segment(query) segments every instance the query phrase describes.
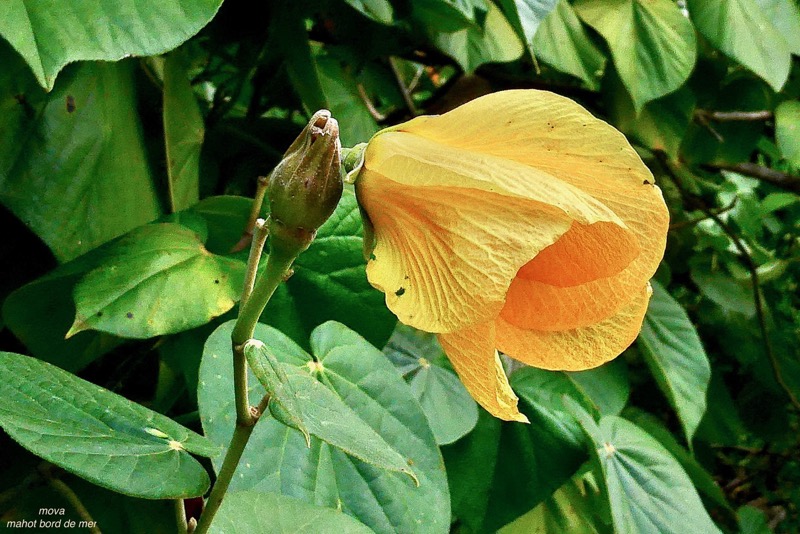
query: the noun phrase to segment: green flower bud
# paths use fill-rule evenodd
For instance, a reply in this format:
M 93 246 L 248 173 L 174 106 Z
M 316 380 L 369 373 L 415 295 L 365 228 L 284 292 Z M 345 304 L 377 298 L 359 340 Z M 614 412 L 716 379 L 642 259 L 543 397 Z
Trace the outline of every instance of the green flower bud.
M 340 167 L 341 151 L 338 123 L 327 110 L 320 110 L 314 114 L 308 124 L 286 152 L 283 159 L 273 171 L 269 178 L 268 193 L 270 208 L 270 235 L 286 239 L 299 243 L 312 240 L 317 229 L 330 217 L 341 197 L 343 185 Z

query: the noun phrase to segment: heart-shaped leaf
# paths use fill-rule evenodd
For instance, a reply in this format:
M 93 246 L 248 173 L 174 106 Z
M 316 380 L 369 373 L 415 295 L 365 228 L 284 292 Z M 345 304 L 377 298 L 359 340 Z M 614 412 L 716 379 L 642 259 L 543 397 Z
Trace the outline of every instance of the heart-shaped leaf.
M 209 487 L 209 478 L 204 468 L 189 453 L 212 457 L 220 450 L 206 439 L 164 416 L 51 365 L 23 355 L 0 351 L 0 372 L 5 378 L 0 382 L 0 426 L 21 445 L 40 457 L 103 487 L 132 496 L 160 499 L 201 496 Z
M 102 264 L 85 275 L 76 285 L 74 291 L 76 319 L 67 336 L 89 329 L 99 330 L 130 338 L 146 338 L 185 330 L 201 325 L 231 309 L 238 298 L 243 282 L 244 264 L 239 261 L 210 254 L 204 247 L 198 236 L 186 227 L 173 223 L 150 224 L 135 229 L 108 248 Z
M 651 436 L 629 421 L 616 416 L 602 416 L 599 425 L 587 411 L 572 399 L 566 398 L 565 402 L 573 416 L 577 419 L 590 441 L 593 458 L 601 469 L 606 493 L 609 499 L 615 532 L 620 534 L 650 532 L 682 534 L 689 532 L 716 533 L 720 532 L 705 510 L 697 492 L 691 481 L 678 462 Z
M 223 0 L 123 0 L 107 3 L 78 0 L 64 4 L 50 0 L 31 3 L 26 0 L 7 0 L 0 9 L 0 33 L 25 59 L 44 88 L 51 89 L 57 74 L 67 64 L 83 60 L 96 60 L 115 61 L 131 55 L 143 56 L 160 54 L 171 50 L 196 33 L 214 16 Z
M 267 345 L 291 378 L 293 373 L 314 371 L 314 377 L 353 411 L 403 458 L 419 479 L 419 487 L 406 475 L 375 467 L 353 457 L 313 436 L 309 449 L 302 434 L 272 418 L 263 417 L 257 424 L 231 483 L 231 491 L 253 490 L 285 494 L 312 504 L 341 509 L 377 532 L 417 531 L 423 524 L 426 532 L 447 532 L 450 524 L 449 494 L 440 454 L 423 412 L 407 385 L 381 352 L 341 324 L 330 322 L 315 329 L 311 339 L 313 358 L 283 334 L 263 324 L 257 325 L 254 337 Z M 233 323 L 225 323 L 207 341 L 201 366 L 198 399 L 203 427 L 215 443 L 226 446 L 235 426 L 230 340 Z M 264 395 L 265 389 L 251 374 L 249 397 L 251 404 L 258 404 Z M 223 456 L 217 456 L 213 461 L 218 468 Z
M 453 371 L 446 367 L 446 357 L 435 335 L 419 331 L 398 322 L 395 331 L 384 349 L 385 353 L 407 380 L 424 411 L 439 445 L 449 444 L 461 438 L 473 429 L 478 419 L 478 410 L 477 405 Z

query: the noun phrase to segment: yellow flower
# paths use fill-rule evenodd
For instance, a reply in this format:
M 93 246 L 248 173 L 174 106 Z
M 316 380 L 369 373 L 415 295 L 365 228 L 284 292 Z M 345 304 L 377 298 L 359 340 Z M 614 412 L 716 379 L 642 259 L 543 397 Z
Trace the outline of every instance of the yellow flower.
M 581 370 L 595 367 L 619 355 L 638 335 L 650 295 L 649 281 L 664 253 L 669 214 L 653 177 L 621 133 L 570 100 L 548 92 L 516 89 L 487 95 L 440 116 L 422 116 L 377 134 L 368 145 L 356 185 L 359 202 L 374 233 L 374 248 L 366 269 L 370 283 L 385 293 L 387 305 L 403 323 L 436 334 L 468 391 L 489 412 L 502 419 L 524 421 L 496 350 L 529 365 L 550 370 Z

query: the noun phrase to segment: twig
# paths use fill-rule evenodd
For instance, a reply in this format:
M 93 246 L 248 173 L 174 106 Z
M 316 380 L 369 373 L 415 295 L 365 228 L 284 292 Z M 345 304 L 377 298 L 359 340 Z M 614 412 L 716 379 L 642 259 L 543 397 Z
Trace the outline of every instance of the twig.
M 756 266 L 744 243 L 727 223 L 697 198 L 688 193 L 672 168 L 666 154 L 660 151 L 654 152 L 658 160 L 685 200 L 693 200 L 709 219 L 713 220 L 733 242 L 740 254 L 750 275 L 757 318 L 760 328 L 765 351 L 772 368 L 773 374 L 777 383 L 786 394 L 794 407 L 800 411 L 800 402 L 786 383 L 781 372 L 781 365 L 774 353 L 768 332 L 763 302 L 761 297 L 760 284 Z
M 397 83 L 399 89 L 410 114 L 414 116 L 418 115 L 418 111 L 414 103 L 409 86 L 406 85 L 397 64 L 397 59 L 394 57 L 389 57 L 388 61 Z
M 751 177 L 756 178 L 792 192 L 800 194 L 800 176 L 792 175 L 753 163 L 747 162 L 732 164 L 710 164 L 705 167 L 715 170 L 725 170 L 734 172 Z
M 232 253 L 238 252 L 245 249 L 251 242 L 254 232 L 262 208 L 269 182 L 269 176 L 258 176 L 256 191 L 249 216 L 241 237 L 239 241 L 234 245 L 230 251 Z
M 264 219 L 257 219 L 255 226 L 255 231 L 251 245 L 241 300 L 242 307 L 252 293 L 256 278 L 257 271 L 269 231 L 267 223 Z
M 386 115 L 382 114 L 375 106 L 367 94 L 365 89 L 362 84 L 358 83 L 357 87 L 359 95 L 364 103 L 371 116 L 378 122 L 382 122 L 386 119 Z
M 768 110 L 752 111 L 711 111 L 703 109 L 695 109 L 694 114 L 694 119 L 702 124 L 707 121 L 720 122 L 735 122 L 764 121 L 771 120 L 774 116 L 773 112 Z

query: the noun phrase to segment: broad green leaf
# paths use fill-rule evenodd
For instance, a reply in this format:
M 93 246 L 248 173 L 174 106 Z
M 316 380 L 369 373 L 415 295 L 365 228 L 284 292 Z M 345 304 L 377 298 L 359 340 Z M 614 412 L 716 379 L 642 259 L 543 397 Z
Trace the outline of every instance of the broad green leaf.
M 791 63 L 791 53 L 785 39 L 768 18 L 756 0 L 688 0 L 687 4 L 692 20 L 699 31 L 705 37 L 717 48 L 752 71 L 767 82 L 776 92 L 781 90 L 789 74 Z
M 608 103 L 609 113 L 613 124 L 628 136 L 648 148 L 663 151 L 674 160 L 678 160 L 681 144 L 691 122 L 696 100 L 690 89 L 683 87 L 668 95 L 649 102 L 637 113 L 630 98 L 616 73 L 608 73 L 604 81 L 604 94 Z
M 710 367 L 708 359 L 695 327 L 679 303 L 657 282 L 652 282 L 653 292 L 638 341 L 639 347 L 657 383 L 679 416 L 687 441 L 690 443 L 706 409 L 706 395 L 710 377 Z
M 572 75 L 584 81 L 589 88 L 595 90 L 599 88 L 599 80 L 605 65 L 606 59 L 589 37 L 572 6 L 567 0 L 560 0 L 557 4 L 555 9 L 544 18 L 535 34 L 532 46 L 535 54 L 545 62 L 558 70 Z
M 514 25 L 523 41 L 526 45 L 532 56 L 535 54 L 534 38 L 540 25 L 550 12 L 552 12 L 556 6 L 558 0 L 500 0 L 500 4 L 509 20 Z
M 732 510 L 722 490 L 715 480 L 691 454 L 682 446 L 678 442 L 674 435 L 655 417 L 643 411 L 631 407 L 625 412 L 624 416 L 658 441 L 681 465 L 698 491 L 707 497 L 717 505 L 725 509 Z
M 326 534 L 371 534 L 372 530 L 343 512 L 309 504 L 293 498 L 273 493 L 262 493 L 254 491 L 240 491 L 227 494 L 210 528 L 210 533 L 229 534 L 290 534 L 303 533 Z
M 345 0 L 343 1 L 367 17 L 377 22 L 388 25 L 393 24 L 393 9 L 391 3 L 387 0 Z
M 383 351 L 405 377 L 424 411 L 438 444 L 443 445 L 451 443 L 461 438 L 473 429 L 478 419 L 478 410 L 477 405 L 453 371 L 445 367 L 446 356 L 435 335 L 419 331 L 399 323 Z
M 673 92 L 686 81 L 695 64 L 697 54 L 694 28 L 689 20 L 671 0 L 579 0 L 575 5 L 575 10 L 582 19 L 600 33 L 607 42 L 617 70 L 633 101 L 636 112 L 640 112 L 646 103 Z
M 366 463 L 383 469 L 405 473 L 417 481 L 415 476 L 401 455 L 396 451 L 333 392 L 311 375 L 319 373 L 324 377 L 325 369 L 311 363 L 300 369 L 289 366 L 286 370 L 266 345 L 258 340 L 249 340 L 244 349 L 252 371 L 271 396 L 269 408 L 273 416 L 281 422 L 302 431 L 310 448 L 309 433 L 329 444 Z M 313 358 L 308 354 L 308 361 L 313 363 Z
M 200 156 L 205 130 L 202 116 L 188 76 L 187 59 L 183 52 L 178 51 L 168 55 L 164 63 L 163 116 L 167 163 L 168 191 L 170 202 L 170 211 L 175 212 L 188 208 L 199 201 L 199 174 Z
M 775 134 L 777 143 L 783 157 L 793 165 L 800 168 L 800 101 L 784 101 L 775 111 Z
M 0 130 L 0 201 L 37 234 L 51 249 L 59 261 L 67 261 L 135 227 L 155 219 L 160 211 L 137 111 L 134 77 L 135 62 L 105 63 L 85 63 L 70 67 L 52 92 L 47 94 L 36 84 L 21 61 L 0 40 L 0 114 L 3 118 L 3 126 Z M 4 6 L 15 5 L 19 2 L 4 2 Z M 1 25 L 7 20 L 0 14 Z M 53 7 L 55 13 L 63 10 Z
M 213 255 L 207 252 L 196 234 L 183 226 L 171 222 L 143 226 L 131 232 L 107 248 L 101 264 L 83 276 L 74 289 L 76 318 L 67 336 L 89 329 L 98 330 L 130 338 L 146 338 L 183 331 L 204 324 L 231 309 L 238 299 L 243 282 L 244 266 L 242 262 Z
M 566 403 L 590 440 L 593 458 L 602 472 L 603 482 L 610 503 L 615 532 L 620 534 L 650 532 L 682 534 L 690 532 L 716 533 L 720 532 L 707 513 L 691 481 L 679 464 L 654 438 L 629 421 L 616 416 L 603 416 L 598 424 L 584 409 L 571 399 L 567 399 Z
M 578 387 L 583 393 L 593 401 L 602 415 L 618 415 L 626 405 L 630 396 L 631 390 L 627 367 L 623 358 L 618 358 L 596 368 L 577 372 L 567 372 L 566 374 Z
M 281 332 L 262 324 L 257 325 L 254 337 L 265 344 L 282 364 L 288 376 L 315 368 L 314 376 L 363 420 L 394 450 L 401 454 L 406 464 L 419 478 L 419 488 L 408 476 L 369 465 L 312 436 L 309 449 L 302 434 L 272 418 L 263 417 L 256 426 L 231 484 L 231 491 L 254 490 L 265 493 L 280 493 L 313 504 L 342 510 L 378 532 L 417 531 L 422 524 L 428 533 L 447 532 L 450 523 L 449 496 L 440 454 L 422 411 L 407 385 L 381 352 L 341 324 L 329 322 L 313 330 L 311 342 L 313 358 Z M 235 420 L 232 392 L 230 335 L 233 323 L 227 323 L 213 333 L 206 344 L 200 372 L 199 402 L 201 421 L 208 436 L 216 443 L 227 444 L 233 431 Z M 250 373 L 249 396 L 251 404 L 259 403 L 266 390 Z M 221 455 L 212 460 L 218 469 L 222 459 Z
M 590 401 L 565 373 L 540 370 L 528 367 L 513 373 L 509 382 L 520 399 L 520 410 L 530 419 L 530 425 L 496 421 L 482 410 L 477 426 L 470 434 L 444 449 L 449 479 L 453 494 L 453 513 L 458 520 L 473 532 L 494 531 L 525 513 L 551 496 L 554 491 L 572 477 L 587 457 L 584 448 L 584 438 L 579 427 L 569 415 L 564 404 L 564 397 L 574 398 L 589 410 L 596 412 Z
M 99 485 L 127 495 L 149 498 L 177 498 L 203 495 L 209 485 L 209 478 L 205 470 L 189 453 L 212 457 L 219 451 L 212 443 L 168 418 L 51 365 L 23 355 L 0 352 L 0 371 L 4 377 L 0 385 L 0 424 L 11 437 L 32 452 L 48 461 Z
M 800 8 L 795 0 L 756 0 L 758 7 L 769 21 L 773 24 L 775 28 L 783 37 L 791 53 L 796 55 L 800 55 L 800 39 L 797 38 L 800 34 Z
M 484 0 L 412 0 L 412 16 L 426 27 L 435 28 L 440 32 L 449 33 L 473 25 L 481 26 L 484 22 L 488 6 Z
M 24 57 L 40 84 L 48 90 L 52 89 L 57 74 L 67 64 L 83 60 L 116 61 L 132 55 L 141 56 L 158 55 L 175 48 L 205 26 L 217 12 L 222 0 L 120 0 L 109 3 L 99 3 L 87 0 L 74 0 L 65 4 L 56 0 L 6 0 L 0 8 L 0 34 Z
M 488 9 L 483 27 L 470 26 L 462 30 L 450 33 L 440 33 L 430 27 L 432 41 L 438 49 L 455 60 L 463 70 L 469 73 L 473 71 L 483 64 L 496 62 L 500 63 L 513 61 L 519 58 L 524 52 L 523 44 L 517 36 L 513 28 L 498 7 L 491 2 L 487 1 Z
M 599 510 L 608 506 L 603 500 L 603 495 L 584 480 L 580 479 L 573 479 L 562 486 L 549 498 L 521 517 L 499 530 L 497 534 L 612 534 L 613 530 L 610 525 L 605 524 L 599 514 Z
M 350 327 L 376 346 L 384 346 L 396 324 L 396 317 L 386 308 L 384 295 L 370 285 L 366 278 L 363 251 L 363 236 L 362 223 L 355 197 L 352 193 L 345 192 L 337 208 L 329 220 L 318 230 L 316 238 L 308 250 L 299 256 L 293 267 L 294 275 L 280 287 L 266 309 L 261 320 L 276 327 L 304 346 L 314 328 L 328 320 L 336 320 Z

